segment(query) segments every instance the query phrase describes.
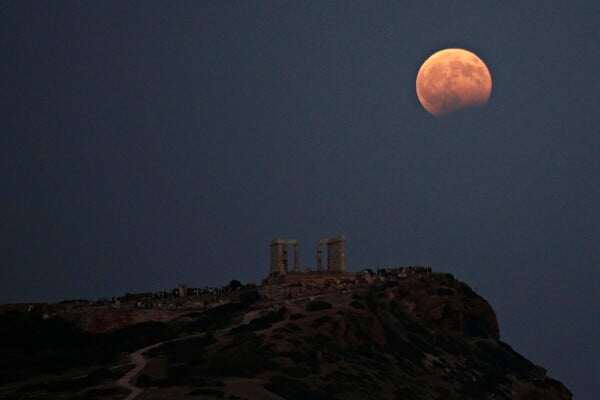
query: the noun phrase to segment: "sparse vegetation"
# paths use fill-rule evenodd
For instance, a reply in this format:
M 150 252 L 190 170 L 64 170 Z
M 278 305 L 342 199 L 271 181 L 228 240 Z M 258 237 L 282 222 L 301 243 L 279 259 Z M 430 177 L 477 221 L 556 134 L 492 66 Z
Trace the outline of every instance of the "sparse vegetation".
M 231 280 L 228 286 L 230 290 L 238 290 L 243 287 L 242 283 L 238 280 L 232 279 L 234 280 Z
M 311 370 L 305 367 L 295 365 L 290 367 L 286 367 L 282 369 L 282 373 L 290 377 L 297 378 L 304 378 L 311 374 Z
M 152 357 L 166 356 L 169 362 L 176 363 L 185 363 L 194 365 L 200 363 L 206 356 L 206 347 L 216 342 L 214 335 L 209 333 L 205 335 L 188 339 L 174 341 L 165 343 L 159 347 L 151 350 L 147 354 Z
M 285 325 L 285 327 L 288 331 L 293 332 L 298 332 L 302 331 L 302 329 L 299 325 L 290 322 Z
M 256 289 L 253 289 L 240 294 L 240 302 L 244 307 L 248 307 L 252 305 L 261 300 L 261 297 L 259 293 Z
M 334 321 L 333 317 L 332 317 L 328 315 L 314 319 L 313 322 L 311 326 L 317 328 L 315 327 L 319 327 L 329 322 L 333 322 Z
M 0 384 L 6 384 L 26 377 L 34 373 L 57 372 L 79 367 L 112 363 L 123 352 L 132 351 L 150 344 L 173 337 L 175 333 L 167 324 L 156 322 L 149 322 L 133 325 L 112 333 L 100 334 L 83 333 L 72 323 L 57 317 L 44 320 L 40 315 L 14 314 L 0 317 L 0 350 L 2 354 L 2 361 L 0 365 Z
M 278 356 L 286 357 L 292 360 L 296 366 L 302 366 L 307 368 L 312 372 L 310 373 L 316 374 L 320 372 L 320 362 L 315 349 L 310 348 L 308 349 L 304 349 L 304 351 L 286 351 L 278 353 Z
M 439 296 L 451 296 L 454 294 L 454 290 L 450 288 L 445 287 L 441 287 L 437 289 L 436 294 Z
M 108 386 L 133 366 L 111 369 L 121 355 L 157 342 L 168 341 L 146 353 L 150 364 L 136 379 L 137 386 L 179 391 L 183 385 L 191 398 L 236 398 L 228 392 L 232 381 L 243 379 L 245 385 L 260 385 L 258 392 L 266 390 L 287 399 L 342 399 L 357 395 L 367 399 L 389 398 L 412 399 L 460 398 L 466 400 L 477 400 L 494 394 L 499 399 L 521 383 L 525 394 L 535 396 L 543 392 L 546 399 L 562 400 L 570 397 L 555 395 L 568 393 L 561 384 L 546 377 L 544 372 L 497 339 L 497 326 L 493 312 L 487 303 L 464 285 L 445 275 L 438 274 L 430 277 L 368 285 L 335 295 L 325 294 L 303 306 L 302 301 L 262 299 L 258 289 L 232 288 L 231 302 L 201 311 L 187 306 L 169 323 L 150 322 L 133 325 L 109 334 L 92 334 L 81 332 L 75 324 L 60 318 L 42 318 L 41 314 L 10 313 L 0 316 L 0 348 L 0 383 L 23 378 L 31 374 L 82 370 L 10 391 L 0 388 L 0 397 L 12 400 L 58 398 L 69 400 L 99 399 L 112 400 L 125 397 L 123 390 Z M 256 316 L 248 324 L 241 323 L 250 315 Z M 192 333 L 195 337 L 171 340 Z
M 327 399 L 331 398 L 324 393 L 315 392 L 311 390 L 308 384 L 300 380 L 290 378 L 286 376 L 277 375 L 271 378 L 270 382 L 264 385 L 265 388 L 281 396 L 286 399 L 293 400 L 298 400 L 313 399 L 317 400 L 322 399 Z
M 286 308 L 282 308 L 277 311 L 273 311 L 261 317 L 252 320 L 249 324 L 236 327 L 230 330 L 230 334 L 235 335 L 241 333 L 258 331 L 269 328 L 275 323 L 282 321 L 286 312 Z
M 188 395 L 193 396 L 215 396 L 219 398 L 224 398 L 224 394 L 223 390 L 208 388 L 203 388 L 201 389 L 195 389 L 188 393 Z
M 200 314 L 198 318 L 187 326 L 186 330 L 191 332 L 198 331 L 203 332 L 220 329 L 227 327 L 231 321 L 233 317 L 241 314 L 245 310 L 245 306 L 239 303 L 229 303 L 216 307 L 212 308 Z
M 321 300 L 315 300 L 307 304 L 306 309 L 308 311 L 315 311 L 322 310 L 331 309 L 332 307 L 331 303 Z

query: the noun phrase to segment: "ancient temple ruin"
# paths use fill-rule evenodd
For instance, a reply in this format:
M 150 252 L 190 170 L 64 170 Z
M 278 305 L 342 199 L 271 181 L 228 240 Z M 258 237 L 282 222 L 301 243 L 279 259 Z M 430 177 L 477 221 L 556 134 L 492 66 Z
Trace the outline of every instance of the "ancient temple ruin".
M 345 272 L 345 258 L 344 251 L 345 237 L 343 236 L 331 237 L 333 238 L 321 239 L 317 244 L 317 271 L 323 271 L 322 260 L 322 253 L 323 245 L 327 244 L 327 272 Z
M 271 241 L 270 248 L 270 265 L 269 276 L 282 276 L 291 273 L 300 273 L 298 240 L 292 239 L 286 239 L 276 238 Z M 317 271 L 321 272 L 336 273 L 341 273 L 345 271 L 345 259 L 344 252 L 345 236 L 338 236 L 319 240 L 317 244 Z M 292 272 L 289 268 L 289 262 L 288 249 L 290 245 L 293 245 L 294 253 L 294 264 Z M 323 267 L 323 246 L 327 244 L 327 264 L 325 270 Z
M 294 271 L 299 272 L 299 253 L 297 240 L 289 239 L 288 240 L 276 238 L 272 240 L 270 247 L 270 275 L 283 275 L 289 273 L 288 264 L 288 245 L 294 245 Z

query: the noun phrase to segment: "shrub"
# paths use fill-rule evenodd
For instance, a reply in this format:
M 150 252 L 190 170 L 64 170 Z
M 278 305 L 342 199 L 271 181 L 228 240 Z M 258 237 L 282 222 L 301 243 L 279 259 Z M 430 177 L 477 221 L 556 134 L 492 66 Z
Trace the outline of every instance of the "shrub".
M 212 308 L 202 313 L 195 321 L 190 324 L 187 329 L 192 331 L 199 330 L 203 331 L 221 329 L 228 326 L 232 318 L 243 310 L 243 305 L 235 303 L 229 303 L 216 307 Z
M 288 331 L 293 332 L 298 332 L 302 331 L 302 328 L 296 324 L 294 323 L 288 323 L 284 326 L 286 327 Z
M 316 374 L 320 372 L 320 362 L 315 351 L 313 350 L 308 350 L 306 351 L 286 351 L 278 353 L 279 356 L 284 357 L 290 358 L 297 366 L 303 366 L 308 368 L 311 372 Z
M 322 399 L 328 399 L 329 397 L 322 393 L 314 392 L 310 388 L 305 382 L 284 376 L 273 376 L 269 383 L 264 384 L 264 387 L 272 392 L 277 394 L 286 399 L 293 400 L 299 399 L 297 400 L 313 399 L 317 400 Z
M 315 327 L 319 327 L 325 324 L 326 323 L 334 321 L 332 320 L 334 319 L 330 316 L 326 315 L 325 316 L 318 318 L 315 319 L 312 324 L 312 327 L 317 328 Z
M 203 388 L 201 389 L 197 389 L 192 391 L 187 394 L 191 396 L 196 396 L 207 395 L 216 396 L 219 398 L 223 398 L 224 394 L 222 390 L 207 388 Z
M 248 324 L 237 327 L 231 329 L 230 333 L 235 335 L 240 333 L 251 332 L 257 331 L 269 328 L 275 323 L 282 321 L 284 317 L 285 312 L 287 311 L 285 307 L 283 307 L 279 310 L 270 312 L 264 316 L 254 319 Z
M 450 288 L 446 287 L 439 287 L 437 290 L 436 294 L 439 296 L 451 296 L 454 294 L 454 290 Z
M 228 286 L 231 290 L 239 290 L 242 286 L 241 282 L 238 280 L 234 280 L 236 279 L 232 280 L 231 280 Z
M 329 303 L 325 301 L 320 300 L 316 300 L 309 303 L 306 308 L 307 311 L 316 311 L 320 310 L 331 309 L 332 305 Z
M 259 292 L 255 289 L 248 291 L 241 294 L 240 295 L 240 302 L 243 306 L 247 307 L 257 302 L 261 299 Z
M 282 369 L 282 372 L 286 375 L 295 378 L 304 378 L 308 376 L 311 372 L 310 370 L 304 367 L 298 366 L 289 366 L 291 367 L 286 367 Z
M 351 303 L 350 301 L 350 306 L 356 309 L 363 309 L 366 307 L 363 304 L 358 301 L 354 300 Z

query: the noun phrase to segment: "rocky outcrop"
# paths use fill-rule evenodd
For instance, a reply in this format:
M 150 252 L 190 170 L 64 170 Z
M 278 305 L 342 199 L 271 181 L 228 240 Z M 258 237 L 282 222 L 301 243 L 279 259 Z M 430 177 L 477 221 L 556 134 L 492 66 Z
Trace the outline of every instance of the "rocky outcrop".
M 463 283 L 446 274 L 414 274 L 407 276 L 390 276 L 367 283 L 338 279 L 339 285 L 332 284 L 332 277 L 310 282 L 295 282 L 296 296 L 287 296 L 289 287 L 284 284 L 267 288 L 264 292 L 278 299 L 259 302 L 251 309 L 232 316 L 228 325 L 231 329 L 215 331 L 210 341 L 179 342 L 158 349 L 150 360 L 150 372 L 142 376 L 142 384 L 154 387 L 202 384 L 194 392 L 224 397 L 235 396 L 247 399 L 277 398 L 294 399 L 473 399 L 572 399 L 571 393 L 560 383 L 546 376 L 545 370 L 522 357 L 499 339 L 498 324 L 492 306 Z M 277 295 L 278 290 L 284 291 L 285 296 Z
M 190 303 L 172 310 L 124 304 L 120 306 L 70 307 L 52 310 L 12 309 L 0 317 L 4 365 L 0 364 L 0 397 L 10 399 L 39 398 L 59 398 L 71 400 L 86 398 L 123 399 L 123 391 L 114 385 L 123 366 L 123 355 L 150 346 L 145 367 L 134 380 L 135 386 L 144 389 L 143 399 L 181 398 L 296 399 L 357 399 L 568 400 L 573 396 L 561 383 L 547 376 L 545 369 L 526 359 L 501 340 L 495 313 L 489 303 L 463 283 L 446 274 L 432 273 L 429 268 L 411 267 L 351 273 L 323 273 L 289 274 L 283 279 L 268 282 L 260 288 L 247 288 L 211 304 Z M 32 385 L 22 383 L 33 376 L 42 384 Z

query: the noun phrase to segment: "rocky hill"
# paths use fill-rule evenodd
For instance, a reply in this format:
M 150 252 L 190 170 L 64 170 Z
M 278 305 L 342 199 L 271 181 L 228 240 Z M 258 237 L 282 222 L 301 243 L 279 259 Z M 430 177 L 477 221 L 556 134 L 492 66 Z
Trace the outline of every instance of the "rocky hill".
M 7 313 L 0 318 L 2 359 L 0 367 L 0 397 L 8 399 L 124 399 L 131 389 L 117 383 L 133 366 L 129 354 L 146 347 L 135 361 L 138 369 L 130 372 L 131 383 L 140 393 L 138 399 L 425 399 L 572 399 L 571 393 L 559 382 L 547 376 L 545 370 L 524 358 L 500 340 L 497 320 L 492 307 L 466 285 L 450 275 L 417 271 L 408 274 L 386 269 L 380 273 L 303 275 L 265 284 L 255 289 L 242 290 L 217 303 L 183 309 L 169 321 L 137 323 L 113 332 L 93 333 L 82 331 L 80 326 L 64 315 L 44 319 L 22 312 Z

